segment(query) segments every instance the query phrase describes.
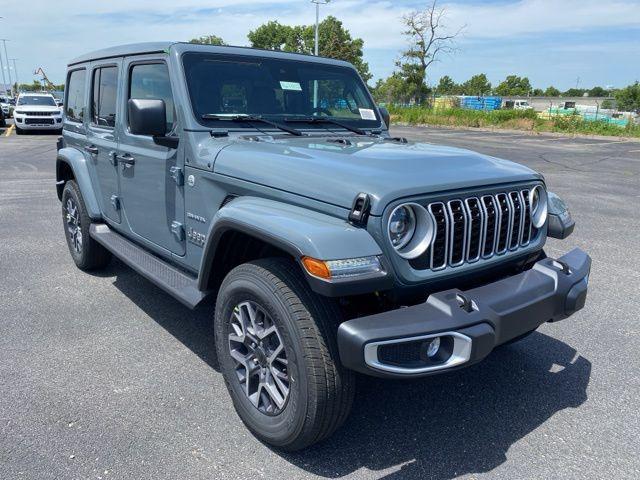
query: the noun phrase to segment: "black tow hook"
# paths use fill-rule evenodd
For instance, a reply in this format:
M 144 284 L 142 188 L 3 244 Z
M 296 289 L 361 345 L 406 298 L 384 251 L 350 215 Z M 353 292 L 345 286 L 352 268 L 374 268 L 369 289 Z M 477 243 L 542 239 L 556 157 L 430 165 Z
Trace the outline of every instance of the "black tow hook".
M 466 312 L 471 313 L 477 309 L 473 301 L 462 294 L 458 293 L 457 295 L 456 293 L 456 299 L 460 308 Z

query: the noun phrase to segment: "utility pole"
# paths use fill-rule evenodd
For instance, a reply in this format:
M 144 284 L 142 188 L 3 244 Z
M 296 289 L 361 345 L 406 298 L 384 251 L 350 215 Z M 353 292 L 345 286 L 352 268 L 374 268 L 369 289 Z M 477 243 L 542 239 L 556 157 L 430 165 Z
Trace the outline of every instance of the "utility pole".
M 7 62 L 7 71 L 9 79 L 11 95 L 13 97 L 14 95 L 12 79 L 11 74 L 11 69 L 9 61 L 9 59 L 6 46 L 7 39 L 0 39 L 3 43 L 4 48 L 5 58 Z
M 311 2 L 315 4 L 316 8 L 315 36 L 315 42 L 314 48 L 315 56 L 319 56 L 319 26 L 320 8 L 320 4 L 326 5 L 331 0 L 311 0 Z M 313 101 L 314 109 L 317 109 L 318 105 L 318 81 L 314 79 L 314 99 Z
M 310 1 L 316 5 L 316 11 L 315 34 L 315 46 L 314 50 L 315 52 L 315 56 L 318 56 L 319 52 L 319 24 L 320 8 L 320 4 L 326 4 L 330 2 L 330 0 L 312 0 Z
M 19 84 L 17 67 L 16 62 L 19 59 L 14 58 L 13 59 L 9 59 L 13 61 L 15 79 L 15 83 L 17 87 L 16 90 L 19 88 Z M 15 92 L 18 93 L 20 92 Z
M 2 91 L 0 92 L 3 96 L 6 95 L 6 79 L 4 71 L 4 65 L 2 60 L 2 56 L 0 53 L 0 70 L 2 73 L 2 82 L 3 80 L 2 87 Z M 5 17 L 0 17 L 0 18 L 4 18 Z

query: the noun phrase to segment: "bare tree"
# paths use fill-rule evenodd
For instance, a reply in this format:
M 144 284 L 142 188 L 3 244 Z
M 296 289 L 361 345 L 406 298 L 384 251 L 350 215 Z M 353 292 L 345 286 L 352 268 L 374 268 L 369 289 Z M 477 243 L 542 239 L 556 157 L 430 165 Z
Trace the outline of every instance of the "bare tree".
M 413 83 L 417 101 L 425 97 L 427 89 L 425 83 L 427 69 L 443 55 L 452 53 L 456 50 L 455 39 L 464 31 L 465 25 L 452 33 L 447 32 L 444 23 L 446 16 L 446 9 L 438 7 L 437 0 L 433 1 L 425 10 L 415 10 L 403 16 L 402 21 L 406 28 L 403 34 L 408 37 L 409 47 L 402 55 L 404 62 L 398 62 L 406 78 Z

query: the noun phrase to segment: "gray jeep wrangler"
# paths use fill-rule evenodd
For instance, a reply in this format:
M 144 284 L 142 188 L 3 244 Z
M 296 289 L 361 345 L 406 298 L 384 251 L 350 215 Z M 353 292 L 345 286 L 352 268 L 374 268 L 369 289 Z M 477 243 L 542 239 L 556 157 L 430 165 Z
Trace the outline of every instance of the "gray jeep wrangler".
M 239 416 L 253 433 L 267 443 L 288 450 L 302 449 L 331 435 L 346 420 L 353 400 L 356 374 L 409 379 L 469 366 L 485 358 L 495 347 L 524 337 L 543 323 L 563 320 L 584 306 L 591 260 L 578 248 L 555 260 L 542 251 L 547 237 L 566 238 L 575 226 L 562 200 L 546 190 L 543 176 L 519 164 L 460 149 L 412 142 L 388 135 L 389 114 L 375 104 L 353 65 L 332 59 L 243 48 L 169 43 L 149 43 L 102 50 L 73 60 L 68 66 L 64 126 L 57 153 L 57 192 L 62 204 L 64 230 L 72 258 L 81 270 L 104 268 L 113 255 L 192 309 L 209 297 L 216 298 L 213 316 L 218 363 Z

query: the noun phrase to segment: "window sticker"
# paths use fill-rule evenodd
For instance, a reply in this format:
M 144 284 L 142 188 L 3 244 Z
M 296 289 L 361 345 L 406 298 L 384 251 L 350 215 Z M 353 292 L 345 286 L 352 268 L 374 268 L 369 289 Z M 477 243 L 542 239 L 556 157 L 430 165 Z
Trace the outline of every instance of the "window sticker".
M 374 110 L 370 109 L 367 109 L 359 108 L 361 119 L 366 120 L 376 120 L 376 116 Z
M 302 88 L 300 83 L 298 82 L 282 81 L 280 81 L 280 85 L 283 90 L 298 91 L 302 91 Z

